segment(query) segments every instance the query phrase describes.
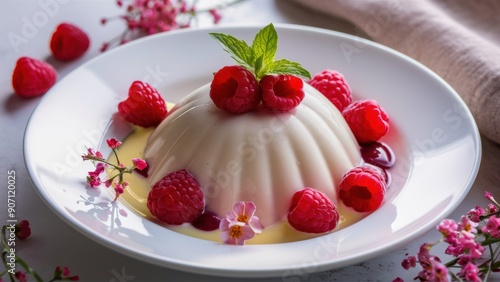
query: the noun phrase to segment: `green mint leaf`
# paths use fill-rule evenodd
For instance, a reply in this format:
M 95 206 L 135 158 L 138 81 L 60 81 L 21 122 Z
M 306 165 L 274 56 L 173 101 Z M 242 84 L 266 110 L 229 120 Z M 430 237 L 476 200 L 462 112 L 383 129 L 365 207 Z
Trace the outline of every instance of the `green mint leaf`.
M 278 44 L 278 35 L 272 23 L 265 27 L 260 30 L 256 35 L 252 44 L 252 50 L 254 53 L 254 58 L 258 58 L 263 55 L 263 64 L 264 68 L 273 62 L 277 50 Z
M 272 23 L 259 30 L 256 34 L 251 47 L 244 41 L 227 34 L 219 33 L 209 33 L 210 36 L 217 41 L 230 56 L 240 65 L 246 68 L 253 73 L 258 80 L 268 74 L 285 74 L 298 76 L 304 78 L 311 79 L 311 74 L 298 63 L 283 59 L 275 61 L 275 57 L 278 45 L 278 35 Z
M 250 70 L 254 70 L 254 55 L 252 50 L 245 41 L 236 38 L 230 35 L 225 34 L 221 33 L 209 33 L 210 36 L 215 39 L 232 58 L 239 64 L 245 67 Z
M 267 66 L 266 73 L 267 74 L 288 74 L 310 79 L 311 77 L 310 73 L 299 64 L 300 63 L 290 61 L 285 59 L 280 59 Z
M 263 61 L 264 60 L 263 57 L 265 56 L 261 55 L 256 59 L 254 64 L 255 66 L 255 75 L 258 80 L 264 75 L 265 71 L 264 66 L 265 68 Z

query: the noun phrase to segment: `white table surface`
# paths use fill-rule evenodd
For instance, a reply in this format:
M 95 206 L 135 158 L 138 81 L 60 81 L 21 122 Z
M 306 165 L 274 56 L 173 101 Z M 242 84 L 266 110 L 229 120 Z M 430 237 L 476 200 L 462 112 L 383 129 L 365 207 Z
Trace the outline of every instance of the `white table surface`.
M 19 220 L 28 219 L 31 223 L 32 235 L 28 240 L 18 243 L 16 252 L 46 279 L 50 278 L 55 267 L 59 265 L 66 265 L 84 281 L 233 281 L 237 279 L 198 275 L 155 266 L 118 253 L 93 241 L 66 224 L 42 202 L 30 180 L 23 158 L 23 135 L 30 115 L 40 99 L 22 99 L 14 95 L 11 85 L 11 75 L 17 59 L 22 56 L 30 56 L 48 61 L 56 67 L 60 78 L 81 64 L 100 55 L 99 48 L 102 43 L 119 34 L 124 26 L 118 22 L 101 27 L 100 18 L 120 14 L 114 0 L 0 0 L 0 127 L 3 131 L 0 135 L 1 152 L 0 173 L 0 224 L 7 224 L 7 172 L 13 170 L 16 175 L 16 215 Z M 314 26 L 355 34 L 357 29 L 350 23 L 311 12 L 285 0 L 249 0 L 223 11 L 223 20 L 218 24 L 225 25 L 247 23 L 289 23 Z M 415 254 L 422 243 L 439 239 L 438 231 L 431 230 L 403 248 L 349 267 L 297 277 L 281 277 L 254 279 L 258 281 L 391 281 L 398 276 L 412 282 L 417 270 L 404 271 L 400 263 L 407 253 Z M 500 190 L 496 185 L 499 181 L 500 150 L 499 146 L 483 138 L 483 158 L 478 176 L 471 190 L 463 202 L 450 216 L 455 219 L 478 204 L 484 206 L 487 202 L 483 196 L 485 190 L 497 194 Z M 55 27 L 62 21 L 73 22 L 88 32 L 92 42 L 90 50 L 80 59 L 67 63 L 61 63 L 51 58 L 48 46 L 48 40 Z M 10 32 L 24 37 L 24 41 L 13 45 L 8 39 Z M 27 34 L 27 22 L 34 23 L 38 24 Z M 200 25 L 210 24 L 201 20 Z

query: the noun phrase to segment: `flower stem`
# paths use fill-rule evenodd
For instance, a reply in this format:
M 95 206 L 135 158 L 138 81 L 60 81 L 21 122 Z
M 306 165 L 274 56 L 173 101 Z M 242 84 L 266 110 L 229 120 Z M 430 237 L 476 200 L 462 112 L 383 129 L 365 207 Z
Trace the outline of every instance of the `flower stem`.
M 27 272 L 34 277 L 37 282 L 43 282 L 43 279 L 39 276 L 37 272 L 35 271 L 30 267 L 28 265 L 25 261 L 18 256 L 16 254 L 16 262 L 20 264 L 26 271 Z
M 7 227 L 8 226 L 4 225 L 1 232 L 2 232 L 1 237 L 3 249 L 6 251 L 8 251 L 8 245 L 6 239 L 6 231 Z
M 2 261 L 4 266 L 7 272 L 7 269 L 9 269 L 9 265 L 8 267 L 6 259 L 7 253 L 8 252 L 4 250 L 2 253 Z M 7 273 L 9 273 L 9 277 L 11 281 L 12 282 L 16 281 L 15 280 L 15 277 L 13 273 L 9 272 Z M 2 236 L 3 238 L 3 235 Z
M 495 243 L 500 242 L 500 238 L 489 238 L 487 239 L 482 242 L 481 243 L 482 246 L 490 245 Z

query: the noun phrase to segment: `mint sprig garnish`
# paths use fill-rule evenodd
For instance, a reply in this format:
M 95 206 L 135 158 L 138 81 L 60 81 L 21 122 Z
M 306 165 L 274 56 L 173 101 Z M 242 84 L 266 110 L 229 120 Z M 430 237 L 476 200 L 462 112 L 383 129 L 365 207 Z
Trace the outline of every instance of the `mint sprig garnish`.
M 209 33 L 210 36 L 217 41 L 230 56 L 238 63 L 253 73 L 258 81 L 266 75 L 273 74 L 288 74 L 310 79 L 311 74 L 298 63 L 283 59 L 275 60 L 275 56 L 278 48 L 278 35 L 272 23 L 259 30 L 250 46 L 243 40 L 238 39 L 231 35 L 222 33 Z

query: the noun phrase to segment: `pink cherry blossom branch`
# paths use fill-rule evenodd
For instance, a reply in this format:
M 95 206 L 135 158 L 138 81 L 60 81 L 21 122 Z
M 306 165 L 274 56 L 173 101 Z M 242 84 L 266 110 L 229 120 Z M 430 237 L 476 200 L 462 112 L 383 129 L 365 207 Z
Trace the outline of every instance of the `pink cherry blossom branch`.
M 122 163 L 121 163 L 116 149 L 123 143 L 114 138 L 111 138 L 106 140 L 108 147 L 111 149 L 117 164 L 108 161 L 103 157 L 102 153 L 91 148 L 88 149 L 86 154 L 81 156 L 84 161 L 90 160 L 95 166 L 95 171 L 89 171 L 87 177 L 86 176 L 87 182 L 92 187 L 99 187 L 102 183 L 108 188 L 113 187 L 115 191 L 115 196 L 114 200 L 115 202 L 128 186 L 128 182 L 124 181 L 123 175 L 126 173 L 130 174 L 136 169 L 141 171 L 146 169 L 147 165 L 146 161 L 139 158 L 133 158 L 132 160 L 133 166 L 126 166 Z M 113 168 L 109 174 L 115 174 L 102 180 L 100 176 L 108 167 Z
M 125 8 L 125 14 L 101 19 L 101 24 L 106 25 L 109 21 L 118 19 L 125 21 L 126 29 L 117 37 L 103 44 L 100 49 L 103 53 L 114 43 L 123 44 L 131 40 L 132 34 L 137 33 L 147 35 L 190 27 L 192 22 L 199 14 L 208 13 L 212 18 L 215 25 L 222 19 L 221 10 L 245 0 L 237 0 L 223 3 L 207 9 L 197 9 L 196 5 L 198 1 L 194 1 L 190 4 L 185 0 L 128 0 L 130 1 L 117 0 L 116 2 L 119 7 Z

